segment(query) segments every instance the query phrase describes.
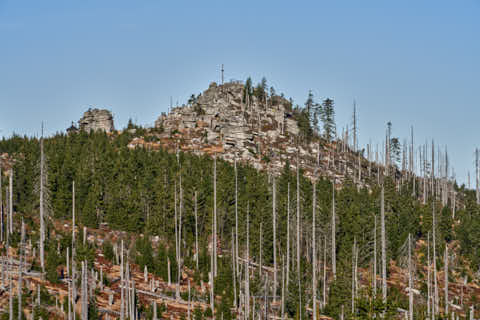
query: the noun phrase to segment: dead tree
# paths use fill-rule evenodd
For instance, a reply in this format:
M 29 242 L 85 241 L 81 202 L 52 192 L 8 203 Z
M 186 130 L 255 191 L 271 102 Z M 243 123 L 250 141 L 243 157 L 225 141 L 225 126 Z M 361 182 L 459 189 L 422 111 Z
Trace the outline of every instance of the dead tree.
M 356 152 L 357 150 L 358 130 L 357 117 L 356 106 L 356 102 L 354 99 L 353 104 L 353 151 Z
M 276 188 L 275 177 L 273 177 L 273 202 L 272 206 L 273 208 L 272 213 L 273 227 L 273 250 L 274 270 L 274 274 L 273 293 L 273 297 L 274 295 L 273 301 L 275 302 L 276 301 L 277 283 L 277 257 L 276 248 L 277 244 L 276 239 Z
M 332 235 L 331 233 L 332 241 L 331 255 L 332 257 L 332 267 L 333 277 L 335 281 L 336 279 L 336 223 L 335 202 L 335 182 L 334 180 L 332 187 L 332 218 L 331 225 L 332 223 L 331 229 Z
M 1 166 L 0 164 L 0 241 L 4 242 L 4 225 L 3 214 L 4 216 L 3 207 L 3 198 L 2 179 L 3 178 Z
M 237 312 L 237 297 L 236 278 L 236 260 L 235 253 L 236 251 L 234 239 L 234 232 L 232 227 L 231 251 L 232 263 L 232 275 L 234 290 L 234 307 Z
M 72 320 L 71 303 L 71 287 L 70 282 L 72 281 L 68 281 L 67 284 L 67 318 L 68 320 Z
M 479 159 L 479 150 L 480 149 L 476 148 L 475 153 L 475 161 L 476 179 L 476 198 L 477 204 L 480 204 L 480 180 Z
M 21 231 L 21 241 L 19 249 L 19 271 L 17 291 L 18 297 L 18 320 L 22 320 L 22 287 L 23 265 L 23 257 L 25 253 L 25 225 L 23 220 L 22 218 Z
M 182 179 L 180 175 L 180 196 L 179 209 L 178 240 L 178 244 L 177 277 L 177 282 L 176 287 L 177 299 L 180 299 L 180 283 L 181 278 L 182 260 L 181 253 L 182 231 L 182 226 L 183 204 L 183 196 Z
M 72 184 L 72 259 L 72 265 L 71 263 L 72 269 L 71 280 L 72 286 L 71 291 L 72 289 L 72 296 L 73 308 L 74 308 L 77 295 L 76 294 L 76 263 L 75 259 L 76 255 L 75 240 L 75 181 L 73 181 Z M 76 316 L 74 311 L 73 314 L 73 319 L 75 320 Z
M 168 280 L 168 286 L 171 286 L 171 264 L 170 259 L 171 258 L 167 257 L 167 264 Z
M 428 264 L 427 271 L 427 317 L 430 318 L 432 312 L 431 311 L 431 274 L 430 270 L 431 266 L 430 257 L 430 231 L 428 231 L 427 236 L 427 266 Z
M 260 222 L 260 227 L 259 242 L 260 246 L 259 255 L 259 262 L 258 267 L 259 265 L 258 273 L 259 271 L 259 276 L 260 278 L 262 274 L 263 252 L 262 250 L 263 246 L 263 232 L 262 234 L 263 228 L 263 224 L 264 223 Z
M 87 269 L 86 262 L 82 261 L 82 320 L 88 320 L 88 273 Z
M 326 291 L 327 285 L 327 275 L 326 277 L 327 269 L 327 236 L 325 233 L 324 237 L 324 241 L 323 258 L 323 290 L 322 299 L 323 299 L 322 303 L 322 307 L 325 308 L 326 304 L 326 299 L 327 289 Z
M 282 254 L 282 283 L 281 306 L 281 319 L 284 320 L 285 318 L 285 264 L 284 257 Z
M 217 180 L 216 173 L 216 156 L 215 154 L 214 161 L 214 224 L 213 237 L 214 245 L 213 249 L 214 257 L 214 266 L 213 270 L 214 272 L 213 274 L 216 278 L 217 274 L 217 199 L 216 184 Z
M 433 316 L 437 316 L 439 309 L 438 302 L 439 304 L 439 298 L 437 278 L 436 257 L 436 218 L 435 205 L 435 201 L 433 198 L 433 224 L 432 228 L 433 228 L 432 232 L 433 242 L 433 265 L 434 271 L 433 269 L 434 287 L 434 312 Z
M 197 191 L 195 191 L 194 200 L 194 204 L 195 222 L 195 243 L 196 261 L 196 266 L 197 272 L 199 269 L 199 256 L 198 237 L 198 221 L 197 202 Z
M 212 243 L 211 259 L 210 268 L 209 278 L 210 290 L 210 307 L 212 311 L 212 315 L 214 315 L 214 297 L 215 299 L 214 292 L 214 259 L 215 261 L 214 255 L 216 244 L 213 240 Z M 215 221 L 212 221 L 212 227 L 214 230 Z M 212 220 L 215 220 L 214 216 Z
M 11 261 L 9 261 L 8 268 L 9 289 L 9 320 L 13 320 L 13 285 L 11 273 Z M 7 248 L 7 253 L 8 251 L 8 246 Z
M 178 265 L 178 261 L 179 257 L 178 258 L 179 246 L 178 227 L 178 223 L 177 198 L 177 184 L 175 179 L 174 190 L 174 212 L 175 240 L 175 252 L 176 252 L 175 256 L 175 260 Z M 176 297 L 177 301 L 179 299 L 179 295 L 178 284 L 176 284 Z
M 247 222 L 246 220 L 247 226 L 247 236 L 246 243 L 247 241 L 245 259 L 246 260 L 245 273 L 245 304 L 247 319 L 249 318 L 250 306 L 250 302 L 249 271 L 250 261 L 249 240 L 249 203 L 247 203 Z
M 290 182 L 288 182 L 287 187 L 287 240 L 286 269 L 286 282 L 285 287 L 286 285 L 286 291 L 288 292 L 289 277 L 290 265 Z
M 187 318 L 188 320 L 192 319 L 190 317 L 191 301 L 191 290 L 190 281 L 188 278 L 188 305 L 187 314 Z
M 10 169 L 9 182 L 9 233 L 10 235 L 13 234 L 13 169 L 14 168 Z
M 413 269 L 411 253 L 411 235 L 409 232 L 408 239 L 408 264 L 409 280 L 408 278 L 409 286 L 409 320 L 413 320 Z
M 237 273 L 239 272 L 238 267 L 238 256 L 239 258 L 238 251 L 239 246 L 238 241 L 238 177 L 237 162 L 235 157 L 234 167 L 235 173 L 235 269 Z
M 45 235 L 45 217 L 44 202 L 46 178 L 45 176 L 46 174 L 44 150 L 43 129 L 43 123 L 42 125 L 42 135 L 40 141 L 40 200 L 40 260 L 41 264 L 42 272 L 45 272 L 44 247 Z
M 382 185 L 381 194 L 381 239 L 382 261 L 382 293 L 383 303 L 387 303 L 387 276 L 386 274 L 387 272 L 386 267 L 387 269 L 386 260 L 386 246 L 385 223 L 385 218 L 384 195 L 384 188 Z
M 296 231 L 297 232 L 296 239 L 297 263 L 297 278 L 300 278 L 300 185 L 299 168 L 300 166 L 298 156 L 297 157 L 297 185 L 296 206 L 297 208 L 296 217 L 297 222 Z
M 373 257 L 374 255 L 373 271 L 373 275 L 372 279 L 373 285 L 373 291 L 374 297 L 376 297 L 377 291 L 377 217 L 375 213 L 374 218 L 374 228 L 373 232 L 374 236 L 374 252 Z
M 316 288 L 317 282 L 316 276 L 317 270 L 317 263 L 316 240 L 316 183 L 314 179 L 313 184 L 313 192 L 312 215 L 312 249 L 313 255 L 312 253 L 313 258 L 312 269 L 312 282 L 313 304 L 313 320 L 317 320 L 317 308 L 316 304 L 317 296 L 316 297 L 317 286 Z
M 448 272 L 448 266 L 449 262 L 448 255 L 448 245 L 446 242 L 445 247 L 444 266 L 444 288 L 445 308 L 445 314 L 444 316 L 448 318 L 449 306 L 449 298 L 448 289 L 449 285 Z
M 301 309 L 302 308 L 301 290 L 300 271 L 300 186 L 299 169 L 300 165 L 299 160 L 297 154 L 297 277 L 298 281 L 299 299 L 300 304 L 299 305 Z M 301 310 L 300 308 L 300 320 L 301 320 Z
M 123 238 L 121 241 L 121 264 L 120 268 L 121 284 L 121 295 L 120 314 L 120 319 L 123 320 L 124 320 L 125 316 L 124 303 L 124 291 L 125 286 L 124 271 L 124 249 Z M 169 274 L 170 276 L 170 271 Z
M 354 242 L 352 250 L 352 275 L 351 294 L 351 306 L 352 310 L 351 311 L 354 316 L 355 313 L 355 301 L 356 295 L 355 297 L 356 291 L 356 270 L 355 266 L 356 246 L 356 237 L 354 237 Z

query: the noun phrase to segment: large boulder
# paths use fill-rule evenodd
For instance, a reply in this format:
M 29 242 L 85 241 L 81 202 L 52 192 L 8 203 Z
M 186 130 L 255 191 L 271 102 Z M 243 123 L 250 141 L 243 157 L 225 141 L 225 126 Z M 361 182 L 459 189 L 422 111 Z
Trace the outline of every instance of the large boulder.
M 108 133 L 115 131 L 112 113 L 108 110 L 104 109 L 94 109 L 90 109 L 85 112 L 83 116 L 78 122 L 80 130 L 83 130 L 88 132 L 93 131 L 104 131 Z

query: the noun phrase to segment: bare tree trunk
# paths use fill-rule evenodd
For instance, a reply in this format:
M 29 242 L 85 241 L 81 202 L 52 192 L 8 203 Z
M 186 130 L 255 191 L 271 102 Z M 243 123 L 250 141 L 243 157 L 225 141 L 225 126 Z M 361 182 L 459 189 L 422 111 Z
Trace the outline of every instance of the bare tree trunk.
M 239 246 L 238 241 L 238 177 L 237 162 L 235 157 L 234 167 L 235 171 L 235 254 L 234 252 L 235 258 L 235 269 L 237 273 L 239 272 L 238 267 L 238 256 L 239 258 L 238 251 Z
M 179 246 L 180 248 L 179 239 L 178 217 L 177 206 L 177 188 L 176 181 L 175 181 L 174 202 L 174 209 L 175 229 L 175 252 L 176 254 L 175 259 L 177 263 L 177 267 L 178 267 L 179 259 Z M 179 293 L 178 280 L 175 286 L 176 299 L 179 300 Z
M 356 107 L 356 103 L 354 99 L 353 108 L 354 106 L 353 113 L 353 151 L 356 152 L 357 150 L 357 129 L 358 131 L 357 124 L 357 120 Z M 360 171 L 360 168 L 359 169 Z
M 332 250 L 331 254 L 332 258 L 332 267 L 333 277 L 335 281 L 336 279 L 336 223 L 335 202 L 335 181 L 333 181 L 332 196 L 332 218 L 331 225 L 332 223 L 331 229 L 332 235 L 331 233 L 332 241 L 332 246 L 331 250 Z
M 195 198 L 194 202 L 195 209 L 194 207 L 195 219 L 195 243 L 196 261 L 196 266 L 197 272 L 199 269 L 199 256 L 198 237 L 198 221 L 197 202 L 197 191 L 195 191 L 195 195 L 194 198 Z
M 3 243 L 4 237 L 4 222 L 3 215 L 4 217 L 3 206 L 3 198 L 2 179 L 3 178 L 1 166 L 0 167 L 0 241 L 2 241 Z
M 22 218 L 21 231 L 21 241 L 19 251 L 19 271 L 17 292 L 18 296 L 18 320 L 22 319 L 22 286 L 23 264 L 23 256 L 25 252 L 25 225 L 23 220 Z
M 72 259 L 73 257 L 75 238 L 75 181 L 72 181 Z
M 312 250 L 313 254 L 312 273 L 312 282 L 313 304 L 313 320 L 317 320 L 317 308 L 316 304 L 317 296 L 317 281 L 316 276 L 317 270 L 317 263 L 316 240 L 316 182 L 314 179 L 312 183 L 313 185 L 313 193 L 312 216 Z
M 287 240 L 286 269 L 286 285 L 285 283 L 286 288 L 286 292 L 288 292 L 289 279 L 290 263 L 290 182 L 288 182 L 288 186 L 287 187 L 288 191 L 287 198 Z
M 211 260 L 210 265 L 211 263 L 209 276 L 210 292 L 210 307 L 212 311 L 212 315 L 214 315 L 214 302 L 215 298 L 214 293 L 214 255 L 216 244 L 213 240 L 212 243 Z M 214 229 L 215 221 L 212 221 L 212 229 Z
M 183 203 L 183 196 L 182 179 L 180 175 L 180 193 L 179 214 L 179 224 L 178 237 L 179 235 L 178 244 L 178 251 L 177 272 L 177 282 L 176 287 L 177 299 L 180 299 L 180 282 L 181 278 L 182 260 L 181 253 L 182 231 L 182 225 Z
M 9 184 L 9 214 L 10 234 L 13 234 L 13 169 L 14 168 L 10 169 Z
M 67 277 L 70 277 L 70 265 L 69 267 L 70 261 L 70 255 L 69 250 L 70 248 L 69 247 L 65 248 L 67 249 L 66 254 L 66 273 Z
M 247 238 L 246 259 L 245 284 L 245 298 L 246 302 L 245 306 L 246 310 L 246 319 L 250 318 L 249 317 L 250 311 L 250 299 L 249 274 L 250 258 L 249 253 L 250 255 L 249 246 L 249 203 L 247 203 Z
M 352 289 L 351 298 L 351 305 L 352 309 L 351 311 L 354 316 L 355 312 L 355 304 L 356 278 L 355 258 L 356 254 L 356 237 L 354 237 L 354 242 L 352 252 L 352 286 L 351 291 Z
M 431 163 L 432 161 L 431 176 L 431 191 L 433 199 L 435 200 L 435 195 L 436 197 L 435 191 L 436 193 L 435 186 L 435 161 L 434 142 L 432 139 L 432 156 Z
M 67 291 L 68 289 L 67 296 L 68 294 L 67 302 L 68 306 L 67 307 L 68 311 L 68 315 L 67 319 L 70 320 L 72 319 L 71 312 L 71 290 L 70 281 L 68 281 L 67 284 Z M 33 320 L 33 316 L 32 319 Z
M 300 270 L 300 184 L 299 171 L 300 163 L 297 154 L 297 276 L 298 282 L 299 296 L 300 320 L 301 320 L 302 316 L 302 308 L 303 310 L 301 295 L 301 291 Z
M 45 236 L 44 213 L 44 197 L 45 175 L 45 160 L 44 153 L 43 130 L 43 123 L 42 125 L 42 136 L 40 140 L 40 149 L 41 153 L 40 158 L 40 260 L 42 272 L 45 272 L 44 247 Z
M 385 219 L 384 196 L 384 188 L 382 185 L 381 194 L 381 238 L 382 244 L 381 242 L 382 249 L 381 247 L 382 253 L 382 293 L 383 303 L 387 303 L 387 282 L 386 267 L 387 269 L 386 262 L 386 246 L 385 223 Z
M 377 218 L 375 214 L 374 216 L 374 231 L 373 229 L 374 237 L 374 255 L 373 274 L 373 280 L 372 278 L 373 286 L 373 294 L 375 298 L 377 294 Z
M 232 261 L 232 274 L 234 294 L 234 306 L 236 313 L 237 311 L 237 297 L 236 278 L 236 260 L 237 260 L 235 255 L 236 251 L 234 239 L 234 232 L 232 227 L 231 251 Z
M 274 270 L 273 297 L 273 301 L 276 302 L 277 286 L 277 254 L 276 249 L 277 245 L 276 236 L 276 186 L 275 177 L 273 177 L 273 206 L 272 204 L 273 210 L 272 214 L 273 226 L 273 250 Z
M 281 304 L 281 319 L 284 320 L 285 318 L 285 264 L 284 257 L 282 254 L 282 285 Z
M 439 301 L 437 277 L 436 258 L 436 220 L 435 203 L 435 199 L 433 199 L 433 230 L 432 234 L 433 240 L 433 265 L 434 271 L 433 269 L 434 285 L 434 312 L 433 316 L 437 316 L 439 309 L 438 305 Z
M 301 277 L 300 276 L 300 185 L 299 168 L 300 164 L 297 155 L 297 194 L 296 199 L 297 213 L 296 211 L 297 219 L 297 224 L 296 228 L 297 236 L 296 240 L 297 260 L 297 278 Z
M 217 180 L 216 173 L 216 156 L 215 154 L 214 161 L 214 229 L 213 227 L 214 235 L 214 270 L 214 277 L 218 276 L 217 275 L 217 199 L 216 184 Z
M 187 318 L 188 320 L 192 319 L 190 317 L 191 301 L 191 291 L 190 280 L 188 280 L 188 305 L 187 314 Z
M 167 263 L 168 279 L 168 286 L 171 286 L 171 263 L 169 257 L 167 257 Z
M 155 300 L 153 302 L 153 320 L 157 320 L 157 304 Z
M 448 245 L 446 242 L 445 247 L 444 267 L 444 286 L 445 306 L 445 317 L 448 317 L 449 309 L 449 298 L 448 289 L 449 285 L 448 272 L 448 263 L 449 265 L 448 256 Z
M 88 286 L 87 281 L 88 277 L 88 273 L 86 270 L 86 266 L 84 261 L 82 261 L 82 320 L 88 320 L 88 301 L 87 297 Z
M 323 290 L 322 299 L 323 297 L 322 307 L 325 308 L 326 304 L 326 297 L 327 289 L 326 291 L 327 285 L 327 278 L 326 274 L 327 270 L 327 237 L 325 233 L 324 237 L 324 241 L 323 260 Z
M 409 281 L 409 320 L 413 320 L 413 269 L 411 253 L 411 234 L 409 234 L 408 237 L 408 261 Z
M 427 271 L 427 297 L 428 295 L 427 302 L 427 317 L 430 318 L 431 314 L 431 274 L 430 269 L 431 265 L 430 258 L 430 231 L 428 231 L 427 238 L 427 266 L 428 264 Z
M 124 303 L 125 281 L 124 276 L 124 249 L 123 238 L 121 241 L 121 264 L 120 268 L 121 280 L 121 296 L 120 315 L 120 319 L 123 320 L 124 320 L 125 316 Z
M 258 273 L 259 271 L 259 276 L 260 278 L 262 274 L 263 252 L 262 253 L 263 242 L 263 224 L 264 223 L 260 222 L 260 233 L 259 242 L 260 246 L 259 259 L 259 268 Z
M 9 283 L 9 320 L 13 320 L 13 285 L 11 273 L 11 260 L 9 263 L 8 273 Z M 8 252 L 8 247 L 7 250 Z
M 480 186 L 479 179 L 480 181 L 479 166 L 479 150 L 480 149 L 476 148 L 475 153 L 475 161 L 476 179 L 476 198 L 477 204 L 480 204 Z

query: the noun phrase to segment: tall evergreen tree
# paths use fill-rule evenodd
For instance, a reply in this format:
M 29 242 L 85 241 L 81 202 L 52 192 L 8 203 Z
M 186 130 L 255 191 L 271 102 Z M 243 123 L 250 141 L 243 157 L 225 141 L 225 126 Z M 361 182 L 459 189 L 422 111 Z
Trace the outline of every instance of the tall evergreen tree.
M 322 123 L 323 121 L 324 136 L 327 141 L 330 141 L 335 137 L 336 133 L 335 114 L 334 105 L 334 101 L 328 98 L 324 100 L 322 104 L 321 115 Z

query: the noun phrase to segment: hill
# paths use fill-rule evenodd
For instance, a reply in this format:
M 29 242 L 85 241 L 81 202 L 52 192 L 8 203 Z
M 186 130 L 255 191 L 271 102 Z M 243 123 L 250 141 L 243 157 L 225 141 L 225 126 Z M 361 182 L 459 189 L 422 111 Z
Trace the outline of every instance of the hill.
M 175 108 L 158 119 L 155 128 L 145 128 L 131 124 L 121 131 L 79 130 L 42 139 L 15 136 L 0 141 L 2 160 L 1 199 L 2 261 L 6 266 L 2 303 L 4 314 L 16 312 L 8 300 L 19 293 L 9 281 L 9 275 L 23 288 L 22 307 L 24 312 L 35 309 L 35 317 L 68 317 L 68 300 L 61 304 L 70 291 L 70 301 L 84 317 L 95 317 L 98 313 L 112 317 L 138 317 L 152 319 L 156 307 L 158 316 L 178 318 L 192 316 L 230 319 L 236 315 L 301 317 L 312 316 L 312 311 L 333 318 L 370 319 L 384 314 L 386 318 L 403 317 L 409 307 L 408 294 L 412 291 L 414 318 L 423 320 L 432 314 L 467 316 L 478 300 L 479 207 L 474 192 L 458 186 L 448 175 L 448 163 L 439 156 L 428 159 L 423 152 L 421 169 L 415 171 L 409 145 L 404 145 L 400 161 L 395 161 L 395 141 L 389 137 L 385 157 L 374 157 L 369 146 L 365 156 L 345 133 L 341 139 L 328 132 L 332 122 L 314 112 L 333 104 L 328 101 L 306 103 L 305 107 L 294 106 L 280 95 L 268 94 L 262 84 L 254 88 L 247 83 L 212 84 L 201 96 L 193 96 L 187 106 Z M 383 280 L 386 284 L 386 298 L 382 296 Z M 42 246 L 45 250 L 44 265 L 41 258 Z

